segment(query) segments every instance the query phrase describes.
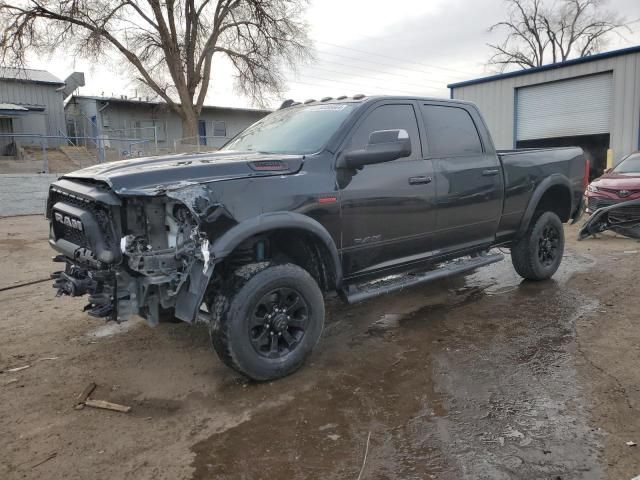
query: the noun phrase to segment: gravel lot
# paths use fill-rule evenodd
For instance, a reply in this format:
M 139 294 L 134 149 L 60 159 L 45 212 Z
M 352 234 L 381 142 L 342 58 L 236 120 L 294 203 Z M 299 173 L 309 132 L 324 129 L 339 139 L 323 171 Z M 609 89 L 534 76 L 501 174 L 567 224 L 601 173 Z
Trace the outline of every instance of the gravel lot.
M 204 325 L 163 324 L 152 330 L 140 319 L 118 325 L 91 319 L 81 312 L 83 299 L 56 298 L 48 281 L 0 292 L 0 479 L 303 479 L 358 478 L 362 468 L 362 479 L 593 479 L 629 479 L 640 474 L 640 446 L 627 446 L 626 441 L 640 442 L 640 339 L 638 279 L 640 243 L 609 234 L 577 243 L 575 227 L 569 227 L 567 255 L 555 279 L 540 283 L 520 282 L 508 260 L 466 276 L 348 307 L 330 299 L 325 334 L 309 363 L 295 375 L 277 382 L 260 384 L 248 382 L 223 366 L 212 352 Z M 47 241 L 47 225 L 40 216 L 0 218 L 1 288 L 45 278 L 54 267 Z M 129 414 L 73 406 L 76 397 L 90 381 L 99 385 L 91 397 L 132 406 Z

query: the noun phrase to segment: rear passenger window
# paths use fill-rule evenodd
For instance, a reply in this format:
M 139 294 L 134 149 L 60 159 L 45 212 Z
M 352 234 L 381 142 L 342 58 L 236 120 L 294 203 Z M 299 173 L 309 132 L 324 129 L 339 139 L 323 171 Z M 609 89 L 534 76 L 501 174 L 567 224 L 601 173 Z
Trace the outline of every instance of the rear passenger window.
M 476 127 L 470 115 L 464 108 L 432 105 L 422 105 L 422 112 L 426 129 L 430 155 L 438 157 L 482 154 L 482 145 Z

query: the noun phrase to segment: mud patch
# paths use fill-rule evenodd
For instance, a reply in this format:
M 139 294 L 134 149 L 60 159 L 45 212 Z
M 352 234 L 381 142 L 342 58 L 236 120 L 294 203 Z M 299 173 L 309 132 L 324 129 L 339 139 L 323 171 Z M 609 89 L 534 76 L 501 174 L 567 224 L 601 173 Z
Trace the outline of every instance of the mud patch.
M 296 395 L 294 402 L 264 411 L 247 422 L 193 445 L 195 479 L 214 478 L 357 478 L 367 435 L 371 436 L 366 472 L 369 478 L 443 479 L 476 478 L 600 478 L 604 473 L 596 454 L 601 447 L 600 434 L 588 425 L 583 405 L 583 393 L 576 379 L 573 358 L 576 318 L 596 310 L 598 302 L 561 285 L 570 279 L 540 283 L 511 281 L 511 263 L 503 262 L 490 271 L 412 290 L 424 294 L 422 305 L 398 307 L 391 302 L 381 311 L 366 305 L 349 308 L 354 318 L 370 317 L 349 326 L 354 329 L 347 349 L 330 340 L 319 360 L 323 367 L 306 373 L 316 379 L 310 391 Z M 275 384 L 285 390 L 291 378 Z

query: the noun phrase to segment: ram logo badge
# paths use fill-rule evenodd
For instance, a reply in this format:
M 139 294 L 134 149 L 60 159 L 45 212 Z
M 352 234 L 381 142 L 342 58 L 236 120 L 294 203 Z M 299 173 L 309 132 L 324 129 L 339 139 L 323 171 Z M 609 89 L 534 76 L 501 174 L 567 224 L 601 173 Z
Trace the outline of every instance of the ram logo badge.
M 354 244 L 357 245 L 372 243 L 381 241 L 382 239 L 382 235 L 371 235 L 373 236 L 369 236 L 360 238 L 355 238 L 354 240 Z
M 54 212 L 54 217 L 57 222 L 61 223 L 70 228 L 75 229 L 79 231 L 83 231 L 83 225 L 81 221 L 69 217 L 58 212 Z

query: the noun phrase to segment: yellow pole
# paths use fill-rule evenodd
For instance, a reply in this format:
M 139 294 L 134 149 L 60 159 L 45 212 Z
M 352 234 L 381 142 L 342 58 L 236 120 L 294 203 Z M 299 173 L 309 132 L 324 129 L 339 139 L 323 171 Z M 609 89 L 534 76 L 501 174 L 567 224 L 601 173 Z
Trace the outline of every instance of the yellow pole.
M 610 147 L 607 151 L 606 168 L 609 169 L 613 168 L 613 151 Z

